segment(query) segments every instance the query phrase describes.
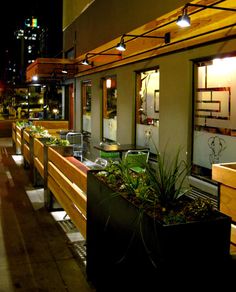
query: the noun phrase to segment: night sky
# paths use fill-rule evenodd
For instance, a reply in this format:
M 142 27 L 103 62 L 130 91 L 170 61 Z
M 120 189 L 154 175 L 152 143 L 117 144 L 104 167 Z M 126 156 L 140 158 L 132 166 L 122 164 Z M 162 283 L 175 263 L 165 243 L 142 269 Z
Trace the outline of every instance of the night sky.
M 4 0 L 4 6 L 1 6 L 0 28 L 1 32 L 0 59 L 0 70 L 2 73 L 6 49 L 10 52 L 14 52 L 13 42 L 14 38 L 14 32 L 18 29 L 23 27 L 24 20 L 29 17 L 34 16 L 38 18 L 38 25 L 42 27 L 44 26 L 48 27 L 49 31 L 49 51 L 53 54 L 58 54 L 62 48 L 62 40 L 61 36 L 62 26 L 62 0 L 28 0 L 14 1 Z M 53 55 L 49 56 L 52 57 L 56 57 Z

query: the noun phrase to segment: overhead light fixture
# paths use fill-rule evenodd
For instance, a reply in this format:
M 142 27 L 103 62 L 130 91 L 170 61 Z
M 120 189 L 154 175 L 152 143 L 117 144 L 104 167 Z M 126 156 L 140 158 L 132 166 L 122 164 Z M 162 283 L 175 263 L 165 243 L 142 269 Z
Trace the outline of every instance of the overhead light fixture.
M 93 66 L 93 62 L 89 62 L 89 56 L 91 57 L 99 55 L 114 56 L 122 56 L 122 54 L 121 53 L 117 54 L 113 53 L 104 53 L 100 52 L 102 53 L 87 53 L 84 60 L 82 60 L 81 64 L 85 65 L 89 65 Z
M 120 42 L 117 44 L 116 49 L 119 51 L 125 51 L 126 50 L 126 46 L 124 40 L 124 36 L 122 36 Z
M 185 27 L 189 27 L 191 25 L 190 18 L 187 13 L 187 9 L 188 8 L 184 9 L 182 15 L 178 17 L 177 21 L 177 25 L 183 28 Z
M 187 8 L 191 6 L 192 7 L 197 7 L 205 9 L 214 9 L 227 11 L 236 12 L 236 9 L 230 8 L 222 7 L 211 5 L 208 6 L 206 5 L 197 4 L 187 3 L 184 7 L 182 11 L 182 15 L 178 17 L 177 21 L 176 22 L 178 26 L 183 27 L 187 27 L 191 25 L 190 17 L 188 15 Z
M 60 71 L 64 74 L 67 74 L 69 72 L 65 69 L 65 68 L 61 70 L 63 71 Z
M 117 44 L 116 49 L 119 51 L 125 51 L 126 49 L 126 47 L 124 39 L 126 37 L 140 38 L 138 37 L 145 38 L 155 38 L 164 39 L 165 44 L 171 43 L 170 42 L 170 34 L 169 32 L 167 33 L 162 37 L 163 36 L 157 36 L 141 35 L 127 34 L 123 34 L 119 43 Z
M 91 65 L 92 66 L 93 65 L 91 61 L 90 63 L 86 54 L 86 56 L 84 60 L 82 60 L 81 64 L 86 65 L 86 66 Z

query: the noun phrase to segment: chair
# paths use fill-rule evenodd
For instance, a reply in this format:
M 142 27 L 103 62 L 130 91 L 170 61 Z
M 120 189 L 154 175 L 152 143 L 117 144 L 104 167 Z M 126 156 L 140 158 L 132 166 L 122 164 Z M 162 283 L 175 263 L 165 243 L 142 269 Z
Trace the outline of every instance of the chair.
M 66 139 L 66 137 L 67 133 L 71 132 L 67 130 L 61 130 L 59 131 L 60 137 L 60 139 Z
M 66 140 L 68 140 L 73 147 L 73 153 L 75 157 L 82 157 L 83 153 L 83 134 L 80 132 L 68 132 L 66 135 Z
M 108 160 L 116 160 L 120 159 L 120 153 L 118 152 L 113 152 L 115 151 L 110 152 L 106 152 L 101 150 L 100 153 L 100 158 L 102 158 Z M 111 145 L 118 144 L 119 146 L 119 143 L 113 142 L 112 143 L 106 142 L 100 142 L 100 145 Z
M 97 158 L 96 158 L 94 162 L 103 168 L 105 168 L 107 166 L 108 162 L 107 160 L 100 157 L 99 157 Z
M 149 157 L 149 150 L 128 150 L 125 154 L 124 159 L 127 164 L 128 167 L 133 171 L 138 173 L 145 172 Z
M 119 159 L 120 157 L 120 156 L 119 152 L 110 152 L 100 151 L 100 158 L 109 159 L 113 159 L 111 160 L 115 159 Z

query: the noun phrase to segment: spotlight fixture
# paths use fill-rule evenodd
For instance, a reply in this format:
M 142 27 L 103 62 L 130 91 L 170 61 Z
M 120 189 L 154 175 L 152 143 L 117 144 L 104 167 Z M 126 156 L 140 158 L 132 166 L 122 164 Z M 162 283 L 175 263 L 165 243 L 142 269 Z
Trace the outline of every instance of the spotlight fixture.
M 122 36 L 120 42 L 117 44 L 116 49 L 119 51 L 125 51 L 126 50 L 126 46 L 124 40 L 124 36 Z
M 190 17 L 189 17 L 187 13 L 187 9 L 189 6 L 202 8 L 205 9 L 209 8 L 210 9 L 214 9 L 228 11 L 236 12 L 236 9 L 230 8 L 221 7 L 212 5 L 209 5 L 209 6 L 197 4 L 187 3 L 184 7 L 182 11 L 182 15 L 178 17 L 177 21 L 176 22 L 178 26 L 183 27 L 187 27 L 191 25 Z
M 145 38 L 155 38 L 164 39 L 165 44 L 171 43 L 170 42 L 170 34 L 169 32 L 167 33 L 162 37 L 163 36 L 157 36 L 141 35 L 127 34 L 123 34 L 119 43 L 117 44 L 116 49 L 119 51 L 125 51 L 126 49 L 126 47 L 124 39 L 126 37 L 140 38 L 138 37 Z
M 93 62 L 89 62 L 89 56 L 93 57 L 94 56 L 98 55 L 102 55 L 111 56 L 109 55 L 113 56 L 111 55 L 116 56 L 122 56 L 122 54 L 120 53 L 117 54 L 113 53 L 115 54 L 111 53 L 87 53 L 84 60 L 82 60 L 81 64 L 85 65 L 89 65 L 93 66 Z
M 187 14 L 187 9 L 188 8 L 184 9 L 182 15 L 178 17 L 177 21 L 177 25 L 183 28 L 184 27 L 189 27 L 191 25 L 190 18 Z
M 88 66 L 89 65 L 93 66 L 93 62 L 89 62 L 88 57 L 87 55 L 86 55 L 84 60 L 82 60 L 81 64 Z

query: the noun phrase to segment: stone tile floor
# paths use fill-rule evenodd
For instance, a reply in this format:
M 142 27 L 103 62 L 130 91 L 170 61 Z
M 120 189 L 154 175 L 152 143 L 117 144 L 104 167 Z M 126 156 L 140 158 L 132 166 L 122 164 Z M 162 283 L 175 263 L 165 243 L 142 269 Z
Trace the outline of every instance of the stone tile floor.
M 61 292 L 66 291 L 77 292 L 91 292 L 96 290 L 86 281 L 85 266 L 86 262 L 85 257 L 86 250 L 85 249 L 84 240 L 67 217 L 65 217 L 65 213 L 57 214 L 50 213 L 45 208 L 43 202 L 43 190 L 33 188 L 30 182 L 28 173 L 23 166 L 22 155 L 15 155 L 12 146 L 11 138 L 0 138 L 0 292 L 27 291 L 54 291 Z

